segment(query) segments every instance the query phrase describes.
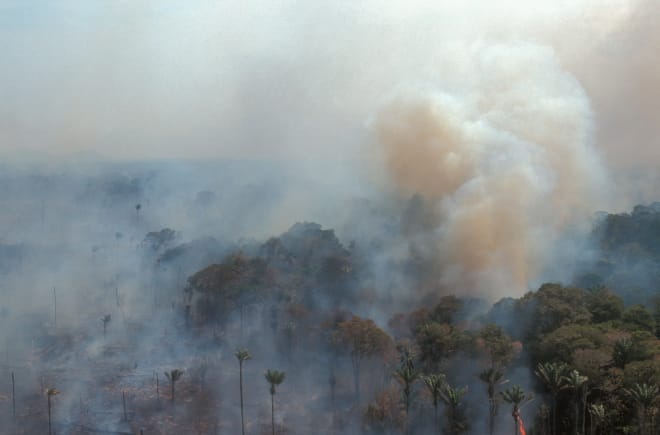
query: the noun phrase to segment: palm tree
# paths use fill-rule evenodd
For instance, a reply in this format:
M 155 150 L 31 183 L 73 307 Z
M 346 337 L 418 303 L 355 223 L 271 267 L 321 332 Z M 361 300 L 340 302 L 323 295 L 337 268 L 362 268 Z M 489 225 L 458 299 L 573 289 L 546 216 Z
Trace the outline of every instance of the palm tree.
M 440 397 L 446 405 L 446 409 L 449 425 L 449 433 L 453 435 L 458 434 L 464 430 L 465 426 L 460 413 L 460 408 L 463 396 L 467 393 L 468 389 L 467 387 L 459 388 L 453 388 L 449 385 L 445 383 L 440 391 Z
M 445 382 L 446 378 L 444 374 L 439 373 L 423 376 L 422 379 L 428 390 L 431 395 L 432 400 L 434 409 L 434 418 L 435 424 L 438 424 L 438 404 L 441 397 L 441 391 Z
M 106 334 L 107 325 L 111 320 L 111 316 L 109 313 L 101 318 L 101 320 L 103 323 L 103 329 L 104 337 Z
M 499 392 L 504 401 L 513 405 L 512 416 L 514 420 L 515 431 L 515 435 L 519 435 L 524 429 L 519 431 L 519 428 L 523 427 L 524 428 L 520 414 L 520 409 L 521 405 L 525 400 L 530 401 L 532 398 L 532 396 L 525 393 L 519 385 L 515 385 L 511 388 L 507 389 L 503 392 Z
M 564 375 L 567 369 L 567 365 L 563 363 L 551 363 L 539 363 L 535 372 L 537 376 L 546 386 L 550 391 L 552 398 L 552 419 L 553 417 L 552 431 L 553 435 L 556 435 L 556 425 L 557 403 L 557 399 L 560 392 L 568 387 L 565 382 Z
M 603 404 L 599 403 L 597 404 L 593 404 L 589 405 L 589 413 L 591 417 L 590 426 L 590 431 L 591 435 L 594 435 L 598 426 L 604 422 L 605 418 L 605 408 Z
M 633 342 L 630 338 L 623 338 L 616 341 L 614 345 L 613 350 L 612 359 L 615 366 L 619 368 L 624 369 L 626 364 L 632 360 L 634 347 Z
M 243 393 L 243 378 L 242 373 L 243 367 L 243 363 L 248 360 L 251 359 L 251 355 L 247 349 L 236 349 L 235 355 L 239 362 L 239 376 L 240 398 L 241 419 L 242 431 L 242 435 L 245 435 L 244 412 Z
M 54 388 L 50 388 L 46 390 L 46 391 L 48 407 L 48 428 L 49 426 L 48 435 L 52 435 L 52 431 L 51 412 L 51 397 L 59 394 L 60 392 Z
M 404 361 L 399 368 L 395 370 L 394 375 L 397 380 L 402 384 L 406 414 L 405 419 L 406 433 L 408 433 L 408 417 L 412 390 L 411 388 L 414 383 L 419 377 L 420 373 L 414 369 L 411 361 Z
M 503 382 L 504 373 L 499 369 L 492 367 L 486 370 L 485 370 L 479 374 L 479 379 L 487 385 L 487 394 L 489 402 L 489 419 L 488 424 L 489 430 L 489 434 L 493 435 L 495 420 L 497 413 L 497 400 L 495 388 L 499 384 Z
M 165 375 L 170 382 L 171 386 L 171 401 L 174 402 L 175 398 L 175 383 L 180 379 L 184 372 L 183 371 L 178 369 L 175 369 L 170 372 L 165 372 Z
M 574 390 L 575 394 L 575 431 L 576 435 L 578 434 L 579 420 L 579 412 L 580 390 L 583 386 L 588 380 L 588 377 L 582 375 L 576 370 L 571 370 L 568 375 L 563 377 L 567 385 L 570 389 Z
M 648 408 L 652 407 L 654 403 L 659 397 L 660 389 L 657 385 L 651 385 L 644 383 L 640 384 L 636 382 L 631 389 L 624 389 L 624 391 L 637 405 L 637 411 L 640 430 L 640 435 L 645 435 L 650 432 L 647 429 L 647 412 Z
M 285 378 L 285 372 L 281 372 L 276 370 L 272 370 L 268 369 L 265 374 L 265 378 L 270 385 L 271 403 L 271 415 L 272 431 L 272 435 L 275 435 L 274 412 L 274 396 L 276 391 L 275 386 L 281 384 Z

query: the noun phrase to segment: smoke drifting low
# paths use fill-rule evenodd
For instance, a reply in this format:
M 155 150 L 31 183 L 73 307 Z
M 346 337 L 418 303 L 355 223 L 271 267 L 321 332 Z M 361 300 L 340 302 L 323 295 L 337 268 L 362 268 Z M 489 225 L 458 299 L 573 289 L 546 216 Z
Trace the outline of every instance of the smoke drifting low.
M 587 97 L 578 82 L 561 68 L 552 50 L 530 43 L 478 45 L 463 48 L 452 67 L 438 73 L 440 79 L 422 86 L 405 89 L 393 96 L 373 121 L 372 127 L 382 154 L 382 162 L 391 177 L 394 189 L 405 197 L 420 193 L 427 201 L 435 218 L 422 235 L 427 244 L 429 238 L 437 245 L 434 250 L 439 280 L 448 287 L 499 297 L 511 292 L 520 292 L 537 279 L 545 264 L 555 254 L 554 245 L 568 229 L 588 222 L 588 217 L 602 202 L 606 184 L 605 172 L 593 143 L 593 118 Z

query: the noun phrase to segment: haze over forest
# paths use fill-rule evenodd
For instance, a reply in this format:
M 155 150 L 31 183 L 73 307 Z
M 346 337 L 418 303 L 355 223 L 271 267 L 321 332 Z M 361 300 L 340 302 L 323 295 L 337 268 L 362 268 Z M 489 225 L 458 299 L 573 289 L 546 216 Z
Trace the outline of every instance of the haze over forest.
M 654 26 L 660 5 L 650 0 L 320 2 L 175 0 L 149 1 L 0 1 L 0 341 L 0 433 L 206 433 L 356 434 L 363 433 L 532 434 L 659 433 L 660 343 L 660 230 L 660 36 Z

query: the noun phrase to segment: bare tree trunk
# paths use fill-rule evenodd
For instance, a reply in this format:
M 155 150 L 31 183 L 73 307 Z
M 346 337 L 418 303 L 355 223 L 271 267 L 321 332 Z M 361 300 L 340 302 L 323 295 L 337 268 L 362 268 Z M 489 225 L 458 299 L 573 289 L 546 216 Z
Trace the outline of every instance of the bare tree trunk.
M 496 410 L 496 406 L 495 402 L 493 398 L 489 398 L 489 423 L 488 421 L 489 429 L 489 435 L 493 435 L 494 431 L 494 426 Z
M 15 391 L 15 380 L 14 373 L 12 370 L 11 374 L 12 382 L 12 400 L 13 414 L 14 420 L 16 417 L 16 410 Z
M 57 302 L 56 291 L 56 287 L 53 287 L 53 293 L 54 311 L 54 324 L 56 328 L 57 326 Z
M 272 431 L 272 435 L 275 435 L 275 431 L 274 414 L 274 394 L 271 394 L 271 415 Z
M 49 435 L 52 435 L 51 413 L 51 396 L 49 395 L 47 395 L 48 407 L 48 426 L 49 430 L 48 431 Z
M 240 398 L 241 421 L 242 435 L 245 435 L 244 414 L 243 393 L 243 386 L 242 365 L 242 361 L 240 361 L 239 366 L 239 376 Z
M 582 435 L 586 435 L 586 423 L 587 409 L 588 393 L 589 395 L 588 389 L 586 384 L 585 387 L 583 399 L 582 403 L 583 407 L 582 418 Z
M 553 420 L 552 425 L 552 435 L 556 435 L 556 424 L 557 404 L 557 399 L 556 394 L 553 394 L 553 399 L 552 416 Z
M 579 430 L 579 396 L 580 395 L 576 394 L 575 401 L 575 435 L 579 435 L 578 428 Z

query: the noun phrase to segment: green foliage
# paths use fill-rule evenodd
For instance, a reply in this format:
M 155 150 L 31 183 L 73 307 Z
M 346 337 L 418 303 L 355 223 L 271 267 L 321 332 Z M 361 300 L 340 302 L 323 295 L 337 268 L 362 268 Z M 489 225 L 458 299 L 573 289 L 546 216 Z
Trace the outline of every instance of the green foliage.
M 624 369 L 629 362 L 644 360 L 651 357 L 653 353 L 652 349 L 657 342 L 648 332 L 641 332 L 637 331 L 629 336 L 626 336 L 616 341 L 613 346 L 612 357 L 613 364 L 617 367 Z
M 502 328 L 494 324 L 488 324 L 479 331 L 478 338 L 482 340 L 485 349 L 489 356 L 491 368 L 497 366 L 499 367 L 507 365 L 513 357 L 513 351 L 512 340 L 503 332 Z
M 605 421 L 606 413 L 604 405 L 600 403 L 589 404 L 588 410 L 592 420 L 592 424 L 596 426 L 600 425 Z
M 587 295 L 586 299 L 588 308 L 592 316 L 593 323 L 601 323 L 620 319 L 624 311 L 624 307 L 623 300 L 614 294 L 612 291 L 605 288 L 600 287 L 590 291 Z
M 250 359 L 251 359 L 251 355 L 249 351 L 247 349 L 241 348 L 242 349 L 237 349 L 234 354 L 238 361 L 241 366 L 243 362 L 244 362 Z
M 660 360 L 656 359 L 650 359 L 646 360 L 636 361 L 628 363 L 626 366 L 623 373 L 623 381 L 624 385 L 631 386 L 635 384 L 649 383 L 651 384 L 660 385 Z
M 285 372 L 274 370 L 268 369 L 265 373 L 265 377 L 266 381 L 270 384 L 270 394 L 273 395 L 275 394 L 275 387 L 283 382 L 286 376 Z
M 536 304 L 534 315 L 535 320 L 534 335 L 544 334 L 554 330 L 563 325 L 574 324 L 588 324 L 591 320 L 591 314 L 586 307 L 584 291 L 578 288 L 570 287 L 564 287 L 558 284 L 545 284 L 533 295 L 533 300 Z
M 463 409 L 463 398 L 468 391 L 468 387 L 458 388 L 459 387 L 453 388 L 449 384 L 445 383 L 440 391 L 440 396 L 446 407 L 446 411 L 448 422 L 448 432 L 454 435 L 462 433 L 468 430 L 469 426 Z
M 353 317 L 340 323 L 334 337 L 337 342 L 344 344 L 350 353 L 351 357 L 359 360 L 383 352 L 387 346 L 392 344 L 390 337 L 370 319 L 363 319 L 357 316 Z
M 655 334 L 655 321 L 650 311 L 640 304 L 629 307 L 624 313 L 622 319 L 632 332 L 637 330 L 646 331 Z
M 660 388 L 656 385 L 649 384 L 645 383 L 637 383 L 630 388 L 624 390 L 627 395 L 639 405 L 647 408 L 651 406 L 657 402 L 660 398 Z
M 566 376 L 563 376 L 563 378 L 568 388 L 569 388 L 578 393 L 582 386 L 589 380 L 588 377 L 582 375 L 576 370 L 570 370 Z
M 437 369 L 441 361 L 453 355 L 465 343 L 466 337 L 464 333 L 453 326 L 448 324 L 442 324 L 435 322 L 427 323 L 420 327 L 415 337 L 416 343 L 420 350 L 420 359 L 424 362 L 426 366 L 432 369 Z
M 200 318 L 208 321 L 223 322 L 228 315 L 235 310 L 240 309 L 259 300 L 269 280 L 268 267 L 265 261 L 259 258 L 250 258 L 238 253 L 226 257 L 222 263 L 211 265 L 196 273 L 188 279 L 189 286 L 186 290 L 191 298 L 198 296 L 196 308 Z
M 455 322 L 457 315 L 463 308 L 464 304 L 462 300 L 453 295 L 443 296 L 430 313 L 430 320 L 434 321 L 434 322 L 451 324 Z
M 605 369 L 611 365 L 611 356 L 606 347 L 590 349 L 578 349 L 573 352 L 571 366 L 586 376 L 595 384 L 601 384 L 604 380 L 606 373 Z
M 650 434 L 653 418 L 657 410 L 655 407 L 658 403 L 660 399 L 660 386 L 650 384 L 643 383 L 639 384 L 635 384 L 630 388 L 624 390 L 625 394 L 635 403 L 637 410 L 637 417 L 639 432 L 642 435 Z
M 502 382 L 504 378 L 504 373 L 500 370 L 492 367 L 479 373 L 478 377 L 481 381 L 485 383 L 487 387 L 487 394 L 490 400 L 494 400 L 495 396 L 495 387 Z
M 422 379 L 431 397 L 434 408 L 437 408 L 437 406 L 441 397 L 441 391 L 446 382 L 446 376 L 441 373 L 435 373 L 437 374 L 423 375 Z
M 420 374 L 414 367 L 411 360 L 404 360 L 394 372 L 394 377 L 401 385 L 407 414 L 410 404 L 413 384 L 420 378 Z
M 562 361 L 566 363 L 572 363 L 572 356 L 577 349 L 595 349 L 604 346 L 607 342 L 605 335 L 596 327 L 591 325 L 569 324 L 558 328 L 545 335 L 540 341 L 537 348 L 536 359 L 542 361 Z
M 565 374 L 568 370 L 568 365 L 561 363 L 551 363 L 539 363 L 535 372 L 536 376 L 538 377 L 552 394 L 557 394 L 562 390 L 568 388 L 565 381 Z
M 350 356 L 353 370 L 354 383 L 356 399 L 359 403 L 360 400 L 360 384 L 361 368 L 363 360 L 383 353 L 392 345 L 392 341 L 389 335 L 380 328 L 370 319 L 363 319 L 357 316 L 338 324 L 332 340 L 336 343 L 341 344 L 343 348 L 347 350 Z
M 513 387 L 509 388 L 504 391 L 500 393 L 500 395 L 504 401 L 511 404 L 517 408 L 526 400 L 530 400 L 532 396 L 526 394 L 522 388 L 518 385 L 514 385 Z
M 490 434 L 494 434 L 494 426 L 498 408 L 497 403 L 496 392 L 495 390 L 497 385 L 503 383 L 504 375 L 503 371 L 492 366 L 490 368 L 481 372 L 478 376 L 480 380 L 486 384 L 489 403 L 489 418 L 488 425 Z

